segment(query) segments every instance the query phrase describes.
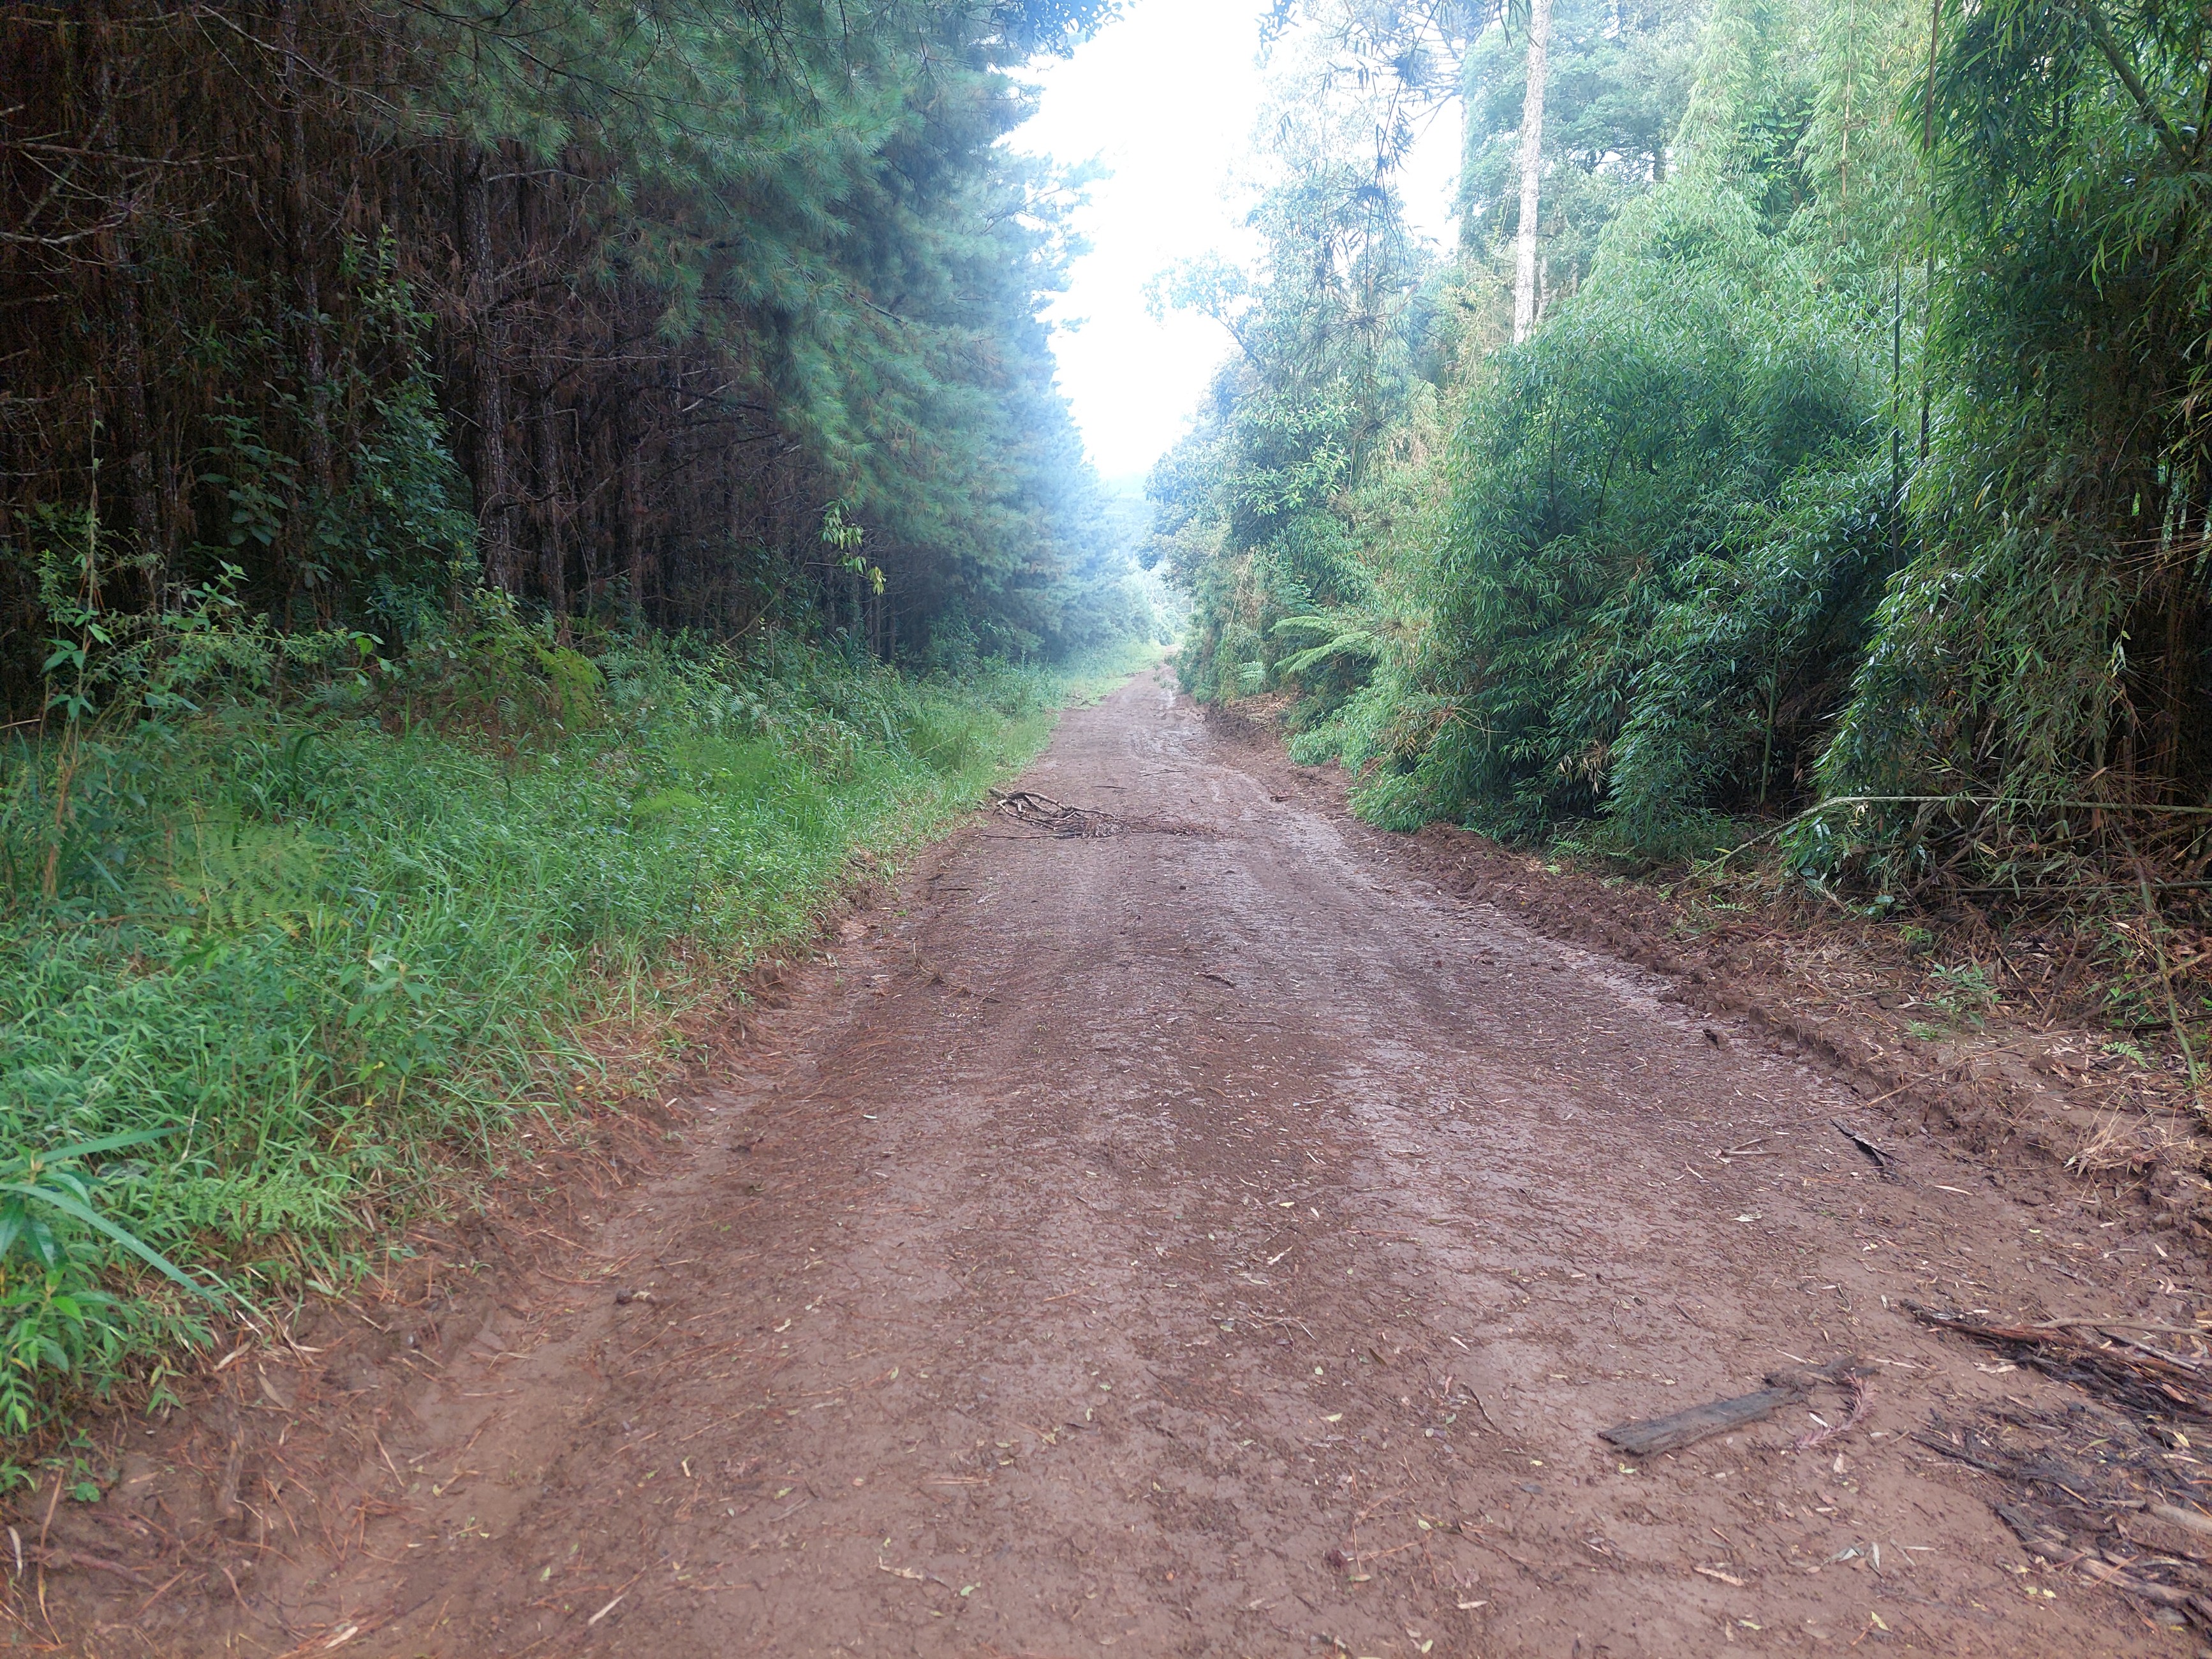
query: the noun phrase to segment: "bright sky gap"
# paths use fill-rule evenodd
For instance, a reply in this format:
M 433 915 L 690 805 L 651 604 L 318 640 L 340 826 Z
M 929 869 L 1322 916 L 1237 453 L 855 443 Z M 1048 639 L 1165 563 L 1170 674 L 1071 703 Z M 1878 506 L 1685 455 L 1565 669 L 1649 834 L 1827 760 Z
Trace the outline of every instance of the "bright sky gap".
M 1190 314 L 1148 315 L 1144 292 L 1148 279 L 1180 261 L 1214 251 L 1242 261 L 1257 247 L 1243 220 L 1266 174 L 1253 138 L 1269 88 L 1259 44 L 1269 0 L 1135 0 L 1124 15 L 1079 48 L 1071 58 L 1039 66 L 1032 77 L 1042 91 L 1038 114 L 1012 137 L 1016 147 L 1072 164 L 1096 158 L 1108 168 L 1074 222 L 1091 249 L 1075 263 L 1069 289 L 1051 310 L 1060 381 L 1094 464 L 1109 478 L 1144 473 L 1178 438 L 1231 342 L 1215 323 Z M 1455 103 L 1438 113 L 1401 179 L 1409 219 L 1425 235 L 1449 243 L 1461 121 Z

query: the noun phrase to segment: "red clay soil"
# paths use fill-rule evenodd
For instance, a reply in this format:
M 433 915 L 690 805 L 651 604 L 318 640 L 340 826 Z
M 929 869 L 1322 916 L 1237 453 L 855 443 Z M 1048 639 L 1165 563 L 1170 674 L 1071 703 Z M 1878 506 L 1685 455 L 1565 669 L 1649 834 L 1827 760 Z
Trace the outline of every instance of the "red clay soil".
M 2197 1641 L 2131 1599 L 2033 1557 L 1995 1511 L 2010 1486 L 1917 1438 L 1931 1424 L 2051 1419 L 2086 1409 L 2081 1391 L 1912 1318 L 1908 1298 L 2019 1322 L 2088 1313 L 2188 1326 L 2208 1287 L 2195 1254 L 2118 1198 L 2023 1174 L 1940 1133 L 1909 1135 L 1825 1066 L 1733 1016 L 1694 1013 L 1649 969 L 1542 937 L 1501 908 L 1437 884 L 1430 854 L 1350 821 L 1330 786 L 1203 720 L 1160 672 L 1068 718 L 1025 787 L 1120 818 L 1122 834 L 1060 840 L 981 817 L 808 969 L 752 1052 L 694 1091 L 689 1152 L 580 1230 L 541 1271 L 514 1270 L 473 1340 L 427 1326 L 417 1361 L 339 1376 L 331 1353 L 248 1356 L 225 1377 L 261 1449 L 204 1476 L 143 1455 L 94 1530 L 66 1504 L 41 1553 L 46 1629 L 83 1654 L 622 1655 L 1681 1655 L 1884 1647 L 1944 1654 L 2195 1654 Z M 1598 1430 L 1757 1389 L 1766 1372 L 1847 1355 L 1869 1375 L 1865 1419 L 1813 1450 L 1792 1443 L 1843 1419 L 1833 1391 L 1671 1455 L 1625 1456 Z M 286 1453 L 339 1412 L 365 1413 L 360 1464 L 287 1480 Z M 1838 1117 L 1895 1152 L 1893 1181 L 1832 1126 Z

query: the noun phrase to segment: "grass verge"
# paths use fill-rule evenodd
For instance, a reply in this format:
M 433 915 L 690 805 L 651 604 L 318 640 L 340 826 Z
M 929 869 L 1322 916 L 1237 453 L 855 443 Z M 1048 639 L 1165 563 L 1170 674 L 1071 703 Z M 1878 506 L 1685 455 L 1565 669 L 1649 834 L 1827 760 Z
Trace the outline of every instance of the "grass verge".
M 388 678 L 337 675 L 306 702 L 246 696 L 106 734 L 90 727 L 0 755 L 0 1159 L 23 1158 L 169 1261 L 251 1301 L 306 1289 L 331 1291 L 380 1264 L 407 1217 L 460 1203 L 501 1161 L 530 1158 L 525 1128 L 556 1139 L 579 1100 L 618 1090 L 681 1050 L 680 1022 L 764 957 L 803 942 L 860 860 L 896 860 L 1042 750 L 1064 704 L 1101 694 L 1154 653 L 1138 646 L 1064 670 L 984 666 L 962 677 L 915 679 L 827 651 L 770 640 L 744 652 L 630 641 L 583 657 L 495 617 L 482 635 Z M 203 1334 L 206 1313 L 64 1205 L 32 1205 L 22 1226 L 0 1216 L 0 1430 L 20 1436 Z M 72 1158 L 68 1148 L 131 1134 L 156 1138 Z

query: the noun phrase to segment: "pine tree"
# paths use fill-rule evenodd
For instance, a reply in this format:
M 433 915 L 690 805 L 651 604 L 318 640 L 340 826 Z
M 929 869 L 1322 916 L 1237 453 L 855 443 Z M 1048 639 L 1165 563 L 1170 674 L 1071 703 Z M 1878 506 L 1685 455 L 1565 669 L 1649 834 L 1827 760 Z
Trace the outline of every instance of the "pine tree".
M 0 416 L 0 690 L 15 708 L 36 695 L 41 569 L 89 508 L 100 461 L 100 531 L 132 574 L 103 589 L 107 604 L 145 607 L 234 567 L 240 598 L 283 627 L 362 623 L 397 648 L 452 581 L 489 580 L 567 627 L 586 615 L 733 633 L 770 610 L 794 625 L 848 628 L 883 652 L 923 649 L 939 614 L 982 619 L 1020 649 L 1054 648 L 1085 548 L 1081 527 L 1044 506 L 1089 487 L 1038 319 L 1066 255 L 1052 222 L 1063 183 L 999 144 L 1028 108 L 1011 71 L 1038 53 L 1066 50 L 1110 9 L 1105 0 L 874 0 L 605 8 L 580 0 L 457 0 L 437 7 L 222 0 L 182 10 L 150 0 L 96 0 L 88 13 L 33 5 L 0 15 L 0 191 L 10 205 L 0 257 L 0 331 L 15 396 Z M 832 507 L 860 526 L 884 588 L 855 615 L 847 571 L 817 534 Z

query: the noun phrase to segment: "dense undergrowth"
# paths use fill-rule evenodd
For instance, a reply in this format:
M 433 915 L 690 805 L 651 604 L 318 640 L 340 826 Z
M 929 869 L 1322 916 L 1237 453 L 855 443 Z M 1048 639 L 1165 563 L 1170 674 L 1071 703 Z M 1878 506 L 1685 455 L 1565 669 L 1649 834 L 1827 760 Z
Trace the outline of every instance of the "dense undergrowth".
M 563 648 L 487 595 L 470 625 L 419 641 L 404 663 L 315 676 L 307 691 L 234 695 L 162 713 L 127 699 L 128 722 L 89 720 L 0 756 L 0 1152 L 21 1159 L 96 1143 L 60 1170 L 99 1177 L 81 1199 L 239 1310 L 275 1294 L 337 1288 L 382 1258 L 395 1218 L 458 1202 L 501 1160 L 529 1157 L 519 1131 L 533 1124 L 552 1140 L 579 1095 L 605 1094 L 678 1045 L 677 1021 L 763 956 L 801 943 L 861 856 L 885 860 L 928 836 L 1042 744 L 1064 701 L 1146 654 L 1139 645 L 1053 670 L 977 661 L 958 673 L 903 677 L 860 652 L 770 635 L 732 648 L 640 635 Z M 22 1432 L 64 1401 L 173 1352 L 215 1313 L 77 1216 L 33 1198 L 25 1233 L 0 1223 L 0 1430 Z M 285 653 L 272 636 L 231 658 L 271 671 Z M 97 1153 L 107 1136 L 155 1137 Z
M 1285 696 L 1297 754 L 1352 768 L 1358 810 L 1393 828 L 1447 819 L 1518 842 L 1566 842 L 1648 869 L 1751 843 L 1800 881 L 1870 914 L 2143 910 L 2187 919 L 2212 872 L 2212 586 L 2206 575 L 2204 349 L 2212 325 L 2202 199 L 2212 175 L 2206 14 L 2128 0 L 2100 6 L 1717 0 L 1555 0 L 1539 215 L 1541 301 L 1525 338 L 1508 329 L 1520 200 L 1504 157 L 1522 112 L 1522 48 L 1489 7 L 1398 13 L 1312 0 L 1303 10 L 1339 22 L 1337 49 L 1285 103 L 1253 270 L 1193 271 L 1172 296 L 1224 318 L 1241 345 L 1194 432 L 1155 474 L 1162 558 L 1196 595 L 1184 680 L 1201 697 Z M 1461 46 L 1469 134 L 1462 246 L 1441 255 L 1407 230 L 1375 137 L 1443 46 Z

